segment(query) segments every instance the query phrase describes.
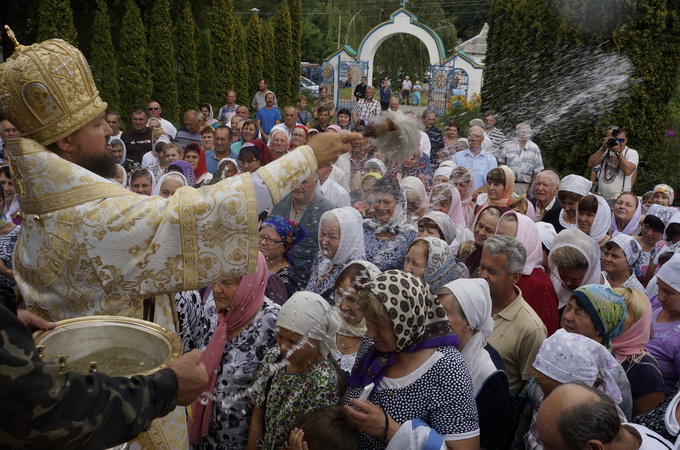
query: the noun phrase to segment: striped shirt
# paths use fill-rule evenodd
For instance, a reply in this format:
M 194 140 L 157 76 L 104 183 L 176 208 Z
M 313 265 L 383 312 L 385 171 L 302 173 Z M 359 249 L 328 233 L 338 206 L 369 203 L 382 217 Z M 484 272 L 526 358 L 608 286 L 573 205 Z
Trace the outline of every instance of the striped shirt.
M 544 169 L 542 158 L 539 147 L 532 141 L 528 140 L 524 148 L 520 148 L 518 139 L 512 141 L 508 141 L 503 145 L 503 149 L 501 153 L 498 157 L 499 164 L 506 164 L 515 174 L 517 183 L 530 183 L 533 174 L 538 173 Z

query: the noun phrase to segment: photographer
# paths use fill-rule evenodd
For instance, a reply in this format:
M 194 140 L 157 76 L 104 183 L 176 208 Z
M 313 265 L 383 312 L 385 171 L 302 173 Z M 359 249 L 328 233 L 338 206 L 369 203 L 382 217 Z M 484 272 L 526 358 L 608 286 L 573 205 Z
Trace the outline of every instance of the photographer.
M 602 146 L 589 158 L 588 166 L 592 168 L 598 166 L 597 176 L 598 186 L 597 190 L 601 196 L 608 200 L 615 199 L 621 192 L 633 190 L 634 174 L 637 168 L 639 156 L 637 151 L 627 147 L 627 131 L 622 127 L 610 126 L 607 130 Z

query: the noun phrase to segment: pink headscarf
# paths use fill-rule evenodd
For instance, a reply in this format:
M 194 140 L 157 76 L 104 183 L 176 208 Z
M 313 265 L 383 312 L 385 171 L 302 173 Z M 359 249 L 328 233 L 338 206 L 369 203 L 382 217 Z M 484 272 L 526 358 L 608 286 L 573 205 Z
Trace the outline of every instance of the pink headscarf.
M 447 213 L 447 214 L 458 228 L 466 228 L 466 219 L 459 192 L 455 187 L 447 183 L 444 183 L 433 186 L 432 192 L 434 193 L 435 188 L 442 187 L 445 189 L 435 195 L 443 195 L 443 192 L 447 190 L 451 193 L 451 204 Z M 431 194 L 429 204 L 434 205 L 433 196 L 436 194 Z
M 535 207 L 534 206 L 531 201 L 530 202 L 527 198 L 527 209 L 525 215 L 526 216 L 533 221 L 535 221 L 536 217 Z
M 503 213 L 498 223 L 496 230 L 497 234 L 501 224 L 506 217 L 511 216 L 515 216 L 517 220 L 517 230 L 515 238 L 525 247 L 526 253 L 526 260 L 522 272 L 523 275 L 531 275 L 535 268 L 542 268 L 543 257 L 542 248 L 542 241 L 534 223 L 531 219 L 524 215 L 515 211 L 508 211 Z
M 228 338 L 228 334 L 249 322 L 258 312 L 264 304 L 264 295 L 269 274 L 264 255 L 258 251 L 257 269 L 254 273 L 243 276 L 235 293 L 231 306 L 226 313 L 221 311 L 218 312 L 218 325 L 214 332 L 212 337 L 202 355 L 202 361 L 205 365 L 209 378 L 208 387 L 211 397 L 215 389 L 218 367 L 221 361 Z M 202 438 L 208 434 L 210 421 L 213 409 L 211 398 L 204 406 L 198 398 L 192 405 L 193 420 L 188 421 L 188 431 L 191 444 L 198 444 Z
M 504 187 L 499 199 L 495 200 L 488 199 L 484 207 L 493 206 L 498 206 L 507 207 L 511 200 L 514 191 L 515 183 L 515 175 L 513 171 L 504 165 L 497 168 L 500 169 L 504 172 L 505 176 L 505 182 Z M 487 183 L 488 186 L 488 179 Z
M 645 350 L 645 345 L 649 342 L 652 318 L 652 311 L 651 304 L 648 304 L 645 312 L 642 317 L 629 328 L 618 336 L 612 339 L 611 343 L 613 352 L 616 359 L 620 362 L 628 356 L 637 355 L 641 353 Z
M 461 201 L 465 217 L 466 224 L 472 226 L 472 220 L 474 217 L 474 202 L 472 199 L 474 191 L 474 179 L 470 171 L 466 167 L 458 166 L 452 172 L 449 179 L 451 184 L 455 186 L 456 182 L 460 181 L 463 182 L 468 181 L 468 187 L 466 193 L 462 196 Z

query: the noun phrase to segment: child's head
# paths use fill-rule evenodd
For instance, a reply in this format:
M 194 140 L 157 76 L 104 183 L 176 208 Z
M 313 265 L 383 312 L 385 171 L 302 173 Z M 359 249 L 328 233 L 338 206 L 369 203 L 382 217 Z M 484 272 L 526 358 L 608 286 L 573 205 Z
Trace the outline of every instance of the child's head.
M 358 448 L 359 444 L 358 437 L 359 430 L 355 425 L 351 423 L 346 412 L 342 406 L 335 405 L 324 407 L 308 413 L 298 418 L 295 423 L 296 427 L 304 432 L 304 440 L 307 444 L 309 450 L 336 450 L 353 449 Z

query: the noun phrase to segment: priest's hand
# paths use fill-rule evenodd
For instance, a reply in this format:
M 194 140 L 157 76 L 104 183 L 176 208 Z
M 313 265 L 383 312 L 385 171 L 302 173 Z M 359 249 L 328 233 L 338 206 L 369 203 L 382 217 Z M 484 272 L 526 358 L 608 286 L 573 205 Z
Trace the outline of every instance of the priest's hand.
M 208 377 L 205 365 L 201 360 L 201 352 L 198 350 L 194 350 L 183 355 L 167 366 L 174 371 L 177 377 L 178 383 L 178 387 L 177 404 L 181 406 L 187 406 L 194 402 L 202 392 L 207 391 Z
M 341 154 L 349 152 L 353 142 L 364 137 L 358 133 L 341 133 L 325 132 L 315 136 L 308 144 L 313 149 L 319 168 L 334 163 Z

